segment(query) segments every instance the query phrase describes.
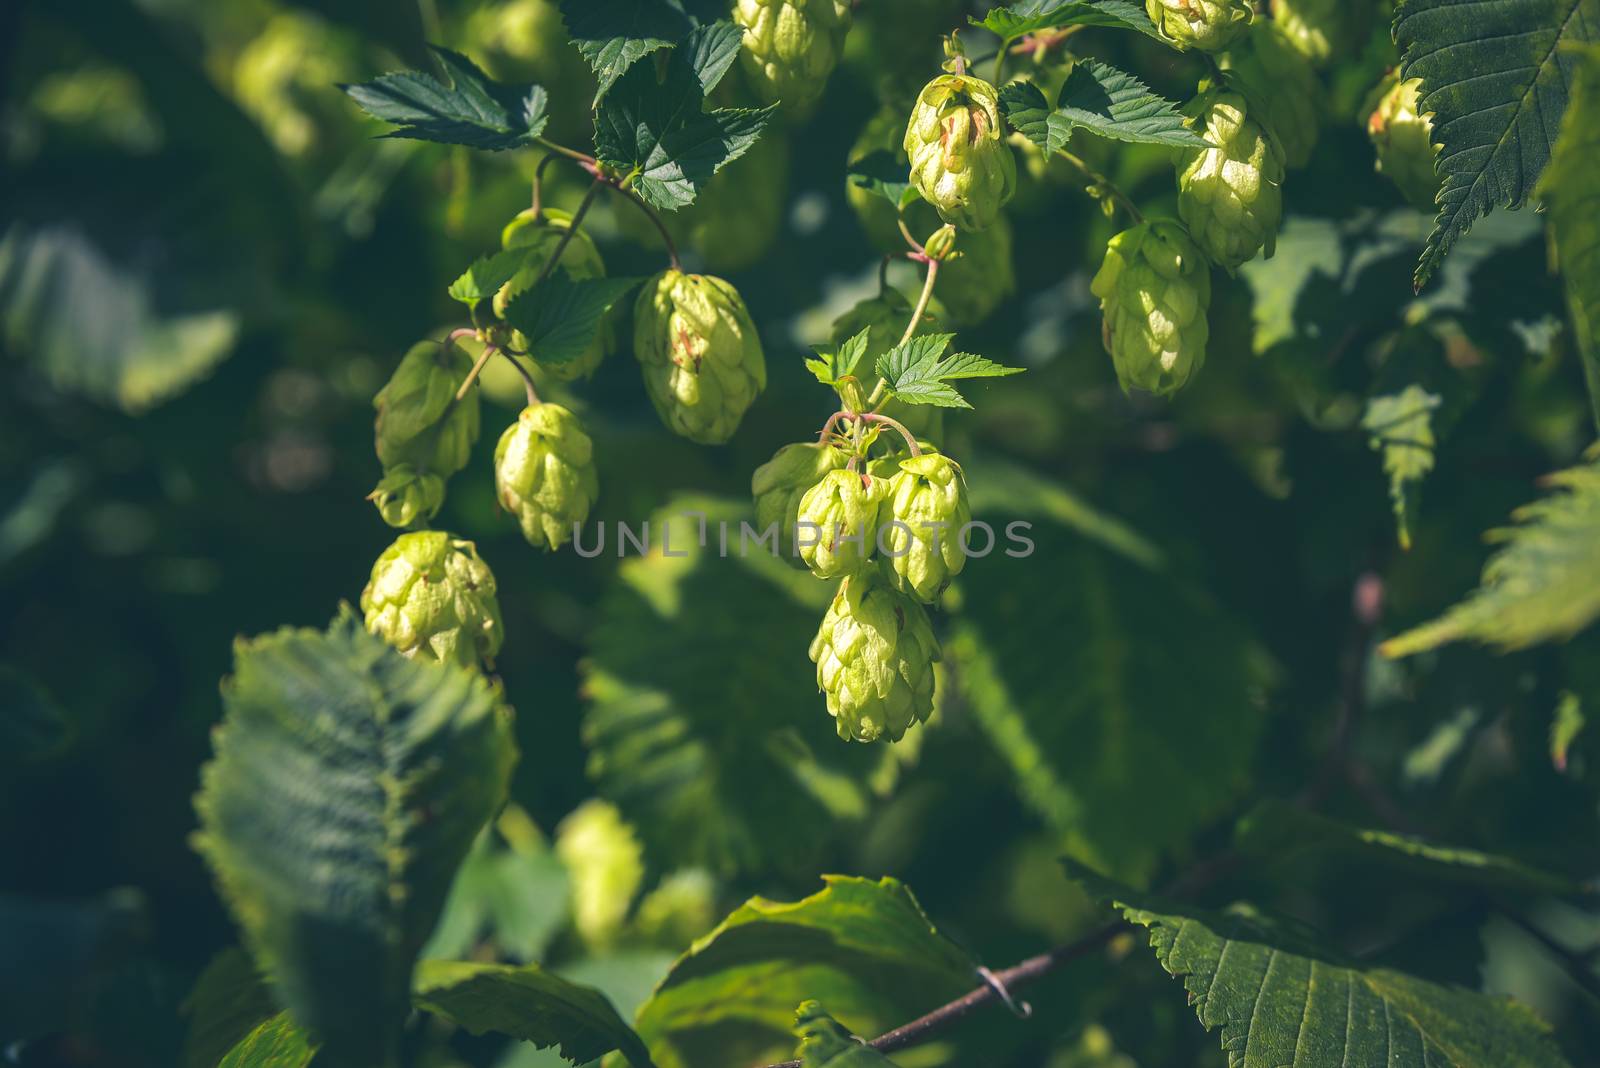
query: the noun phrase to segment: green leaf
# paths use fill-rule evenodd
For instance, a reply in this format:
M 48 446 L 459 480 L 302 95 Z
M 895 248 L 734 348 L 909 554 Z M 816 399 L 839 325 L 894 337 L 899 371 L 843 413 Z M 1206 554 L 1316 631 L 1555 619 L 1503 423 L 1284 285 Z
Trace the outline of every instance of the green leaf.
M 1564 692 L 1559 699 L 1552 722 L 1550 737 L 1550 752 L 1553 766 L 1561 773 L 1566 773 L 1572 746 L 1586 726 L 1586 717 L 1583 711 L 1581 699 L 1574 693 Z
M 1571 878 L 1532 867 L 1507 857 L 1433 843 L 1420 837 L 1350 826 L 1285 802 L 1269 801 L 1258 806 L 1239 823 L 1235 844 L 1246 854 L 1272 863 L 1304 854 L 1330 859 L 1342 874 L 1353 859 L 1388 866 L 1429 881 L 1516 892 L 1527 896 L 1580 894 L 1583 888 Z
M 189 1022 L 183 1061 L 188 1068 L 215 1068 L 224 1055 L 264 1022 L 279 1014 L 279 1009 L 270 989 L 246 952 L 238 947 L 230 947 L 216 955 L 197 979 L 193 991 L 182 1009 Z
M 1076 25 L 1133 29 L 1159 40 L 1163 40 L 1146 13 L 1144 4 L 1128 0 L 1022 0 L 1009 5 L 992 8 L 982 20 L 970 19 L 971 24 L 988 29 L 1006 41 L 1037 31 Z
M 296 1025 L 288 1012 L 282 1012 L 262 1022 L 218 1061 L 215 1068 L 307 1068 L 319 1047 Z
M 910 173 L 904 155 L 878 148 L 847 165 L 847 183 L 884 198 L 900 210 L 918 197 L 910 180 Z
M 968 352 L 942 356 L 954 338 L 954 334 L 929 334 L 915 337 L 876 358 L 875 371 L 885 381 L 892 396 L 906 403 L 961 408 L 972 407 L 947 381 L 965 378 L 1000 377 L 1023 372 L 1022 368 L 1006 367 Z
M 596 105 L 621 75 L 642 58 L 659 49 L 673 45 L 689 32 L 692 24 L 684 12 L 664 0 L 561 0 L 560 7 L 571 40 L 596 74 L 598 85 L 595 101 Z
M 1095 895 L 1114 904 L 1130 923 L 1150 929 L 1149 941 L 1161 966 L 1172 976 L 1182 978 L 1192 1006 L 1206 1030 L 1218 1029 L 1230 1068 L 1291 1064 L 1311 1068 L 1381 1065 L 1396 1068 L 1570 1068 L 1532 1011 L 1511 1002 L 1350 961 L 1246 914 L 1212 914 L 1127 889 L 1069 862 L 1069 873 Z
M 1429 279 L 1453 244 L 1494 207 L 1519 208 L 1525 203 L 1547 165 L 1579 60 L 1577 54 L 1563 46 L 1600 37 L 1600 0 L 1407 0 L 1395 17 L 1394 38 L 1402 51 L 1402 77 L 1423 79 L 1422 111 L 1433 113 L 1433 133 L 1442 147 L 1435 167 L 1443 177 L 1437 221 L 1414 275 L 1418 290 Z
M 522 966 L 429 960 L 417 967 L 415 994 L 417 1006 L 441 1016 L 475 1034 L 502 1033 L 542 1048 L 559 1046 L 561 1055 L 575 1064 L 582 1064 L 619 1049 L 635 1068 L 653 1068 L 647 1049 L 604 996 L 592 988 L 577 985 L 531 964 Z
M 1384 470 L 1389 478 L 1391 499 L 1398 526 L 1398 540 L 1402 549 L 1410 550 L 1412 522 L 1416 513 L 1417 491 L 1421 482 L 1433 469 L 1436 444 L 1431 417 L 1442 401 L 1440 397 L 1413 383 L 1398 393 L 1368 399 L 1361 426 L 1368 433 L 1370 446 L 1382 452 Z
M 1037 86 L 1027 81 L 1010 82 L 1000 93 L 1002 107 L 1010 123 L 1049 155 L 1065 146 L 1074 128 L 1081 127 L 1100 136 L 1121 141 L 1179 146 L 1203 147 L 1208 143 L 1191 129 L 1175 103 L 1153 92 L 1133 75 L 1090 58 L 1075 63 L 1052 110 Z
M 893 1068 L 892 1062 L 843 1028 L 815 1001 L 807 1001 L 798 1007 L 794 1032 L 799 1041 L 795 1054 L 805 1068 Z
M 448 293 L 453 299 L 469 305 L 492 298 L 500 288 L 512 279 L 537 249 L 533 245 L 504 249 L 491 255 L 479 257 L 449 286 Z
M 1596 420 L 1600 425 L 1600 185 L 1593 176 L 1600 171 L 1600 45 L 1575 51 L 1571 57 L 1578 68 L 1573 93 L 1550 164 L 1537 189 L 1549 215 L 1548 234 L 1556 262 L 1564 278 L 1574 335 L 1585 371 Z
M 631 277 L 572 280 L 563 269 L 553 272 L 548 278 L 510 300 L 504 310 L 504 320 L 526 336 L 529 355 L 538 363 L 552 365 L 567 363 L 581 356 L 595 337 L 607 312 L 640 283 L 641 278 Z
M 842 876 L 824 876 L 825 889 L 794 904 L 753 897 L 682 955 L 638 1015 L 637 1026 L 663 1068 L 684 1068 L 699 1064 L 760 1064 L 782 1059 L 792 1046 L 793 1006 L 813 995 L 826 1001 L 854 1033 L 874 1033 L 924 1013 L 974 986 L 974 962 L 936 931 L 909 890 L 891 877 L 878 881 Z
M 871 328 L 864 328 L 835 349 L 817 348 L 817 357 L 806 360 L 806 366 L 821 383 L 831 387 L 848 377 L 855 375 L 861 361 L 867 353 Z
M 742 31 L 730 22 L 722 21 L 694 29 L 671 52 L 663 79 L 658 79 L 653 64 L 635 64 L 600 102 L 595 119 L 595 144 L 598 160 L 628 175 L 641 198 L 660 210 L 673 211 L 693 203 L 703 185 L 721 168 L 741 156 L 754 144 L 774 112 L 774 108 L 704 110 L 704 96 L 717 84 L 738 53 Z
M 232 350 L 240 328 L 234 312 L 219 310 L 167 316 L 157 312 L 147 275 L 112 263 L 96 245 L 69 224 L 35 228 L 15 222 L 0 240 L 0 336 L 12 351 L 27 356 L 58 389 L 76 392 L 136 414 L 179 393 L 211 372 Z
M 504 150 L 534 145 L 548 122 L 548 99 L 546 91 L 537 85 L 507 86 L 495 83 L 466 57 L 443 47 L 429 46 L 444 75 L 443 81 L 425 72 L 416 71 L 386 74 L 368 83 L 341 86 L 366 113 L 399 128 L 384 135 L 488 150 Z
M 271 974 L 293 1017 L 340 1059 L 387 1064 L 409 1006 L 411 970 L 418 951 L 433 927 L 452 877 L 479 829 L 503 799 L 514 754 L 508 715 L 483 675 L 460 667 L 408 660 L 365 629 L 347 606 L 326 632 L 288 629 L 236 645 L 234 675 L 223 684 L 225 717 L 215 736 L 216 755 L 203 771 L 196 846 L 208 862 L 260 968 Z
M 1600 612 L 1600 466 L 1589 464 L 1561 471 L 1545 479 L 1557 492 L 1512 513 L 1519 526 L 1490 532 L 1488 539 L 1505 544 L 1485 565 L 1480 587 L 1438 619 L 1384 642 L 1379 649 L 1390 658 L 1404 657 L 1467 638 L 1511 651 L 1544 641 L 1566 639 L 1588 625 Z

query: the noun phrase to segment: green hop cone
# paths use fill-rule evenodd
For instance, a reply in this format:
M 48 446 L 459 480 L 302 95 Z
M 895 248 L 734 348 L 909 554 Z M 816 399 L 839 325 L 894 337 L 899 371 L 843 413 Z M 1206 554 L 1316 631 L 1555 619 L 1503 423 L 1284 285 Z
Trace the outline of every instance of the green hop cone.
M 407 464 L 419 473 L 431 473 L 446 478 L 465 467 L 480 430 L 479 395 L 471 390 L 459 403 L 453 397 L 474 363 L 457 345 L 423 341 L 411 347 L 385 386 L 374 397 L 376 452 L 387 472 Z
M 1253 10 L 1248 0 L 1146 0 L 1147 14 L 1165 37 L 1182 49 L 1193 48 L 1208 52 L 1218 52 L 1231 46 L 1243 33 L 1253 19 Z
M 605 947 L 614 942 L 622 930 L 645 873 L 643 851 L 632 829 L 615 806 L 603 800 L 588 800 L 570 813 L 557 828 L 555 850 L 571 876 L 573 923 L 586 946 Z
M 924 87 L 913 108 L 902 145 L 909 158 L 912 184 L 946 222 L 965 230 L 981 230 L 993 224 L 1016 189 L 1016 164 L 1010 147 L 1005 141 L 996 90 L 990 83 L 968 75 L 942 74 Z
M 1204 255 L 1180 225 L 1170 220 L 1152 220 L 1115 235 L 1108 246 L 1103 264 L 1090 285 L 1093 293 L 1101 300 L 1104 342 L 1124 389 L 1136 388 L 1167 396 L 1182 388 L 1204 363 L 1209 328 L 1207 316 L 1211 290 L 1209 266 Z
M 974 326 L 986 320 L 1016 289 L 1016 276 L 1013 261 L 1013 234 L 1010 222 L 1002 214 L 994 225 L 983 231 L 962 231 L 959 237 L 955 256 L 941 262 L 936 280 L 935 295 L 942 301 L 949 323 L 954 326 Z
M 796 546 L 795 531 L 802 498 L 828 474 L 843 469 L 849 456 L 836 447 L 807 443 L 785 445 L 753 473 L 751 485 L 758 535 L 775 525 L 778 531 L 778 550 L 784 559 L 802 567 Z
M 503 507 L 516 518 L 528 543 L 538 548 L 558 549 L 587 517 L 598 494 L 598 479 L 591 440 L 575 415 L 560 405 L 544 403 L 527 407 L 501 437 L 495 450 L 495 476 L 497 497 Z
M 927 452 L 901 460 L 890 482 L 887 501 L 880 515 L 885 575 L 899 591 L 931 605 L 966 564 L 960 541 L 961 530 L 972 520 L 964 477 L 958 464 L 939 453 Z
M 1422 84 L 1420 79 L 1399 80 L 1398 76 L 1391 76 L 1376 107 L 1368 119 L 1368 133 L 1377 151 L 1377 168 L 1394 182 L 1409 202 L 1426 211 L 1434 207 L 1442 182 L 1435 168 L 1438 148 L 1434 142 L 1431 113 L 1421 113 L 1420 91 Z
M 1282 146 L 1287 167 L 1298 168 L 1307 163 L 1318 139 L 1320 83 L 1314 73 L 1276 24 L 1263 20 L 1253 24 L 1245 38 L 1219 58 L 1221 66 L 1244 92 L 1256 113 L 1263 118 Z
M 526 248 L 534 250 L 521 270 L 496 293 L 492 303 L 495 314 L 502 317 L 509 301 L 535 285 L 570 227 L 571 215 L 558 209 L 544 208 L 536 215 L 532 208 L 519 213 L 502 231 L 502 244 L 505 249 Z M 603 261 L 591 237 L 581 228 L 567 243 L 561 254 L 560 267 L 575 281 L 603 278 L 606 273 Z M 614 343 L 612 327 L 607 320 L 588 346 L 576 359 L 556 364 L 540 364 L 541 368 L 555 378 L 564 381 L 590 377 Z M 518 351 L 528 351 L 527 338 L 519 331 L 512 331 L 511 344 Z M 538 362 L 538 353 L 532 352 L 531 356 Z
M 864 329 L 868 331 L 868 360 L 888 351 L 898 344 L 914 310 L 912 303 L 898 290 L 886 286 L 878 296 L 862 300 L 838 317 L 832 324 L 830 339 L 834 345 L 842 344 Z M 917 438 L 943 439 L 943 410 L 929 405 L 911 405 L 892 400 L 883 409 L 884 413 L 906 425 Z M 935 296 L 917 327 L 915 336 L 935 332 L 944 316 L 941 302 Z M 877 383 L 877 376 L 869 371 L 862 387 L 869 395 Z
M 445 486 L 442 477 L 429 473 L 419 472 L 409 465 L 402 464 L 386 471 L 383 477 L 368 498 L 376 505 L 385 523 L 395 528 L 405 528 L 419 522 L 427 522 L 435 516 L 442 505 L 445 495 Z
M 832 470 L 802 495 L 796 519 L 796 539 L 802 559 L 816 577 L 827 579 L 850 574 L 863 569 L 871 558 L 876 546 L 880 513 L 889 489 L 888 480 L 869 474 L 846 470 Z
M 760 340 L 742 300 L 732 285 L 719 278 L 667 270 L 646 282 L 634 308 L 634 347 L 649 395 L 665 425 L 682 436 L 702 444 L 720 444 L 730 439 L 751 403 L 766 384 L 766 365 Z
M 1179 181 L 1178 211 L 1194 240 L 1211 259 L 1231 272 L 1264 249 L 1269 259 L 1275 250 L 1276 234 L 1282 213 L 1282 184 L 1285 168 L 1284 151 L 1274 135 L 1252 117 L 1245 95 L 1227 88 L 1214 88 L 1203 93 L 1186 109 L 1195 120 L 1210 147 L 1183 150 L 1178 157 Z
M 912 723 L 926 721 L 933 709 L 934 665 L 942 656 L 923 605 L 893 589 L 875 570 L 848 575 L 842 582 L 810 648 L 811 659 L 816 663 L 818 683 L 841 738 L 869 742 L 885 736 L 898 742 Z
M 1350 0 L 1272 0 L 1270 8 L 1272 20 L 1283 32 L 1287 41 L 1301 55 L 1314 64 L 1324 65 L 1347 47 L 1352 36 L 1354 16 Z
M 504 639 L 494 576 L 471 543 L 441 531 L 421 531 L 401 535 L 378 557 L 360 600 L 367 629 L 408 656 L 472 666 L 482 661 L 490 666 Z
M 851 4 L 846 0 L 736 0 L 732 18 L 744 30 L 740 60 L 754 90 L 768 103 L 780 101 L 799 116 L 808 112 L 822 94 L 828 78 L 841 57 L 851 21 Z

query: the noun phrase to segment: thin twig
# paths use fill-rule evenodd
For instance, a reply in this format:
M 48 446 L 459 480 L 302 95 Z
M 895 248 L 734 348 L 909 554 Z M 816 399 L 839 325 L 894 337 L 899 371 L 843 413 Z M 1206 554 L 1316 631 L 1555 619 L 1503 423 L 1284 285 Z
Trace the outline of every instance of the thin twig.
M 611 184 L 611 188 L 645 213 L 663 240 L 671 262 L 672 269 L 682 271 L 682 266 L 675 242 L 657 212 L 633 191 L 618 184 Z
M 540 137 L 537 142 L 540 146 L 552 152 L 570 159 L 592 166 L 595 162 L 594 157 L 558 144 Z
M 528 407 L 537 407 L 541 402 L 537 394 L 535 381 L 530 371 L 511 353 L 504 350 L 500 350 L 507 360 L 517 371 L 521 376 L 524 382 L 527 403 Z
M 939 267 L 939 261 L 931 259 L 927 262 L 927 270 L 923 288 L 899 344 L 905 344 L 914 336 L 931 300 Z
M 1136 223 L 1143 223 L 1144 217 L 1134 202 L 1106 177 L 1091 167 L 1078 156 L 1063 148 L 1057 150 L 1057 154 L 1076 168 L 1095 185 L 1108 191 L 1115 202 L 1129 213 Z
M 872 422 L 884 424 L 897 431 L 904 438 L 913 457 L 920 457 L 921 449 L 914 435 L 900 422 L 890 417 L 874 412 L 860 413 L 859 419 L 864 422 Z
M 451 401 L 452 405 L 464 399 L 477 379 L 483 369 L 498 349 L 496 345 L 486 345 Z
M 605 178 L 597 176 L 590 185 L 550 258 L 539 275 L 536 284 L 545 281 L 552 273 L 560 261 L 567 247 L 578 232 L 583 219 L 602 185 L 608 184 Z

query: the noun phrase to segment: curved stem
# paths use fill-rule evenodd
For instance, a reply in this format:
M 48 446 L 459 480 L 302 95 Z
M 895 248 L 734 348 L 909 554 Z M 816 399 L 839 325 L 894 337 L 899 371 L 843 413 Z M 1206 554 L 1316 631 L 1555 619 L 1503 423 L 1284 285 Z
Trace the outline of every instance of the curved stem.
M 612 185 L 613 189 L 627 200 L 638 206 L 647 216 L 662 238 L 670 259 L 672 269 L 682 271 L 682 266 L 676 245 L 659 214 L 634 192 L 619 185 Z
M 486 346 L 472 367 L 450 403 L 454 404 L 463 400 L 477 379 L 484 367 L 498 350 L 497 346 L 491 344 Z
M 900 422 L 890 417 L 877 412 L 860 413 L 859 420 L 864 423 L 880 423 L 888 426 L 897 431 L 905 440 L 912 457 L 919 457 L 922 453 L 921 447 L 909 430 Z
M 543 138 L 538 138 L 537 143 L 542 147 L 553 153 L 578 161 L 587 165 L 591 165 L 595 162 L 593 157 L 581 152 L 573 150 Z
M 1079 157 L 1065 149 L 1058 149 L 1057 154 L 1075 167 L 1092 183 L 1109 191 L 1115 202 L 1129 213 L 1136 223 L 1143 223 L 1144 217 L 1133 201 L 1106 177 L 1093 169 Z
M 516 358 L 510 353 L 500 349 L 502 354 L 521 376 L 524 382 L 526 398 L 528 407 L 538 406 L 541 402 L 536 391 L 534 378 L 529 370 Z
M 466 337 L 477 337 L 478 331 L 473 328 L 458 328 L 451 331 L 446 342 L 452 344 Z
M 536 220 L 542 215 L 542 188 L 544 173 L 549 164 L 561 157 L 553 153 L 544 157 L 537 166 L 533 183 L 532 198 L 531 206 L 534 219 Z
M 844 410 L 839 410 L 829 416 L 818 435 L 820 441 L 824 442 L 833 431 L 838 422 L 843 419 L 852 418 L 852 413 Z
M 907 226 L 903 215 L 897 215 L 897 224 L 903 237 L 912 251 L 919 255 L 926 255 L 925 247 L 914 238 Z
M 563 256 L 566 249 L 579 230 L 581 224 L 599 189 L 606 181 L 598 176 L 590 185 L 550 258 L 541 272 L 536 283 L 543 282 L 551 275 Z
M 997 88 L 1003 84 L 1002 78 L 1005 61 L 1015 38 L 1003 38 L 994 59 L 994 65 L 991 82 Z
M 923 288 L 899 344 L 905 344 L 914 336 L 931 300 L 939 267 L 939 260 L 929 260 Z

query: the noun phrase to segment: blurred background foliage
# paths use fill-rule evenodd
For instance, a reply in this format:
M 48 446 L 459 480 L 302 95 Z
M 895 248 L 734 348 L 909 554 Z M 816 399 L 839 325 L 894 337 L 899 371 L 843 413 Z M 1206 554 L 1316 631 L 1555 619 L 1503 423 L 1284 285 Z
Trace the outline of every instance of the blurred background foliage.
M 961 334 L 961 346 L 1029 372 L 981 386 L 977 412 L 950 416 L 947 450 L 967 462 L 981 517 L 1035 522 L 1036 556 L 975 560 L 937 618 L 949 653 L 935 722 L 893 749 L 837 743 L 804 652 L 827 590 L 762 563 L 535 553 L 494 503 L 490 450 L 520 405 L 519 383 L 491 376 L 480 457 L 456 479 L 439 525 L 473 538 L 498 577 L 507 639 L 497 667 L 519 716 L 513 799 L 464 866 L 429 955 L 538 961 L 608 992 L 627 1017 L 679 951 L 753 891 L 788 900 L 816 891 L 819 871 L 904 878 L 943 931 L 996 967 L 1085 929 L 1098 915 L 1054 861 L 1063 850 L 1131 881 L 1155 885 L 1224 846 L 1252 802 L 1301 790 L 1347 711 L 1366 781 L 1332 791 L 1328 811 L 1363 826 L 1388 821 L 1581 878 L 1600 866 L 1600 769 L 1593 728 L 1551 753 L 1551 726 L 1600 705 L 1595 635 L 1506 657 L 1460 647 L 1394 664 L 1375 658 L 1374 641 L 1436 614 L 1477 582 L 1486 531 L 1537 494 L 1537 477 L 1578 460 L 1594 429 L 1535 213 L 1503 213 L 1482 222 L 1420 298 L 1408 281 L 1428 223 L 1377 173 L 1361 119 L 1368 92 L 1395 61 L 1382 3 L 1370 3 L 1370 43 L 1325 74 L 1324 129 L 1310 165 L 1290 175 L 1278 256 L 1217 281 L 1210 361 L 1174 403 L 1120 393 L 1087 284 L 1114 229 L 1070 175 L 1028 157 L 994 281 L 999 304 Z M 235 635 L 327 621 L 391 536 L 363 499 L 376 478 L 369 399 L 410 343 L 460 324 L 444 288 L 528 201 L 535 154 L 482 154 L 384 138 L 334 86 L 426 63 L 425 41 L 467 52 L 498 78 L 549 87 L 554 140 L 585 146 L 593 82 L 550 1 L 56 0 L 1 8 L 0 369 L 0 1060 L 27 1065 L 162 1066 L 214 1063 L 183 1007 L 201 972 L 235 937 L 189 840 L 194 790 Z M 624 350 L 583 387 L 545 386 L 584 415 L 600 454 L 600 521 L 741 513 L 752 468 L 828 414 L 800 356 L 877 283 L 880 251 L 848 202 L 844 163 L 937 67 L 939 36 L 977 9 L 952 0 L 871 0 L 861 6 L 845 60 L 813 118 L 775 130 L 675 221 L 691 264 L 730 276 L 745 297 L 768 349 L 770 386 L 729 446 L 703 449 L 663 432 Z M 1600 1064 L 1600 1011 L 1486 892 L 1407 881 L 1385 866 L 1342 857 L 1337 864 L 1257 863 L 1220 882 L 1208 899 L 1245 896 L 1315 924 L 1341 949 L 1528 1001 L 1549 1018 L 1574 1065 Z M 1040 1012 L 1024 1026 L 993 1010 L 899 1063 L 1111 1068 L 1224 1063 L 1154 963 L 1138 953 L 1119 966 L 1088 960 L 1029 992 Z M 1434 469 L 1402 506 L 1413 548 L 1401 551 L 1384 459 L 1361 424 L 1368 401 L 1417 385 L 1439 398 Z M 1164 151 L 1079 138 L 1073 147 L 1150 209 L 1170 212 L 1175 188 Z M 1204 72 L 1197 62 L 1134 34 L 1087 31 L 1081 44 L 1182 98 Z M 628 208 L 602 199 L 591 228 L 614 275 L 658 270 L 660 245 Z M 414 1028 L 416 1063 L 534 1066 L 557 1060 L 427 1024 Z M 1597 913 L 1550 900 L 1538 923 L 1574 947 L 1596 939 Z M 570 208 L 584 179 L 557 166 L 545 195 Z

